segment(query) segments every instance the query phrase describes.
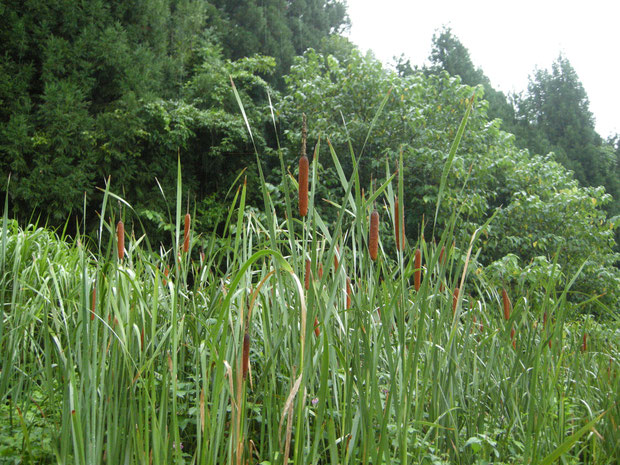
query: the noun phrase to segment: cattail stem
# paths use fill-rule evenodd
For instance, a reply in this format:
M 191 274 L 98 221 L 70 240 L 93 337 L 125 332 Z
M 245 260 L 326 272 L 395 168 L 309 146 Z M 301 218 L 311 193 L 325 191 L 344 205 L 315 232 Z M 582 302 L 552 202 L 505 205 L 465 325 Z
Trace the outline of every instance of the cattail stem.
M 123 260 L 124 256 L 124 247 L 125 241 L 124 232 L 124 226 L 123 222 L 119 220 L 117 224 L 117 242 L 118 256 L 119 260 Z
M 186 254 L 189 250 L 190 238 L 190 231 L 191 217 L 189 213 L 188 212 L 185 216 L 184 223 L 184 237 L 183 250 Z
M 299 160 L 299 168 L 298 181 L 299 185 L 298 190 L 299 213 L 301 217 L 306 217 L 308 210 L 308 190 L 309 168 L 309 162 L 307 156 L 303 155 Z
M 379 225 L 379 213 L 375 210 L 371 213 L 370 220 L 369 243 L 369 253 L 372 261 L 376 261 L 378 254 Z

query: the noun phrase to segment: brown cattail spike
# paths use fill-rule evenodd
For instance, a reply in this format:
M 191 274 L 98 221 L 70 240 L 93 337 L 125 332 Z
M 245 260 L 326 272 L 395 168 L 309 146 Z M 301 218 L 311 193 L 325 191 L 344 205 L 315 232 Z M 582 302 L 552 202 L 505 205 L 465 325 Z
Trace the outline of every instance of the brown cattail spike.
M 398 198 L 396 197 L 394 207 L 395 228 L 395 232 L 396 248 L 398 252 L 404 249 L 404 243 L 405 239 L 404 232 L 404 223 L 405 222 L 401 221 L 400 206 Z
M 445 250 L 445 246 L 442 246 L 442 248 L 440 252 L 439 260 L 439 264 L 442 265 L 443 265 Z
M 246 332 L 243 339 L 242 370 L 243 379 L 245 379 L 247 375 L 249 368 L 249 359 L 250 341 L 250 337 L 248 332 Z
M 453 301 L 452 306 L 453 310 L 453 314 L 455 314 L 458 302 L 459 296 L 459 288 L 457 287 L 455 287 L 453 295 Z
M 96 302 L 96 296 L 97 292 L 96 291 L 96 287 L 93 287 L 92 292 L 91 311 L 91 313 L 90 317 L 91 321 L 94 320 L 95 316 Z
M 372 260 L 374 261 L 377 259 L 378 251 L 379 227 L 379 213 L 375 210 L 371 213 L 370 220 L 369 243 L 369 253 Z
M 346 309 L 350 309 L 351 308 L 352 288 L 351 280 L 348 276 L 347 278 L 346 291 Z
M 123 260 L 124 256 L 124 244 L 125 240 L 124 231 L 124 225 L 122 221 L 117 222 L 117 242 L 118 256 L 119 260 Z
M 319 279 L 322 279 L 323 275 L 323 267 L 322 263 L 319 263 L 318 268 L 318 275 Z
M 511 328 L 511 337 L 513 348 L 517 349 L 516 348 L 515 331 L 515 329 L 513 328 Z
M 314 332 L 316 337 L 319 337 L 320 333 L 318 318 L 316 317 L 315 316 L 314 325 Z
M 414 281 L 415 291 L 419 291 L 421 284 L 421 251 L 420 249 L 416 249 L 415 253 L 414 264 Z
M 584 332 L 583 336 L 583 340 L 581 350 L 582 352 L 586 352 L 587 350 L 587 333 Z
M 190 238 L 190 231 L 191 217 L 189 213 L 188 212 L 185 216 L 184 223 L 184 237 L 183 250 L 186 254 L 189 250 Z
M 338 268 L 339 264 L 339 250 L 337 246 L 335 247 L 334 256 L 334 272 L 336 272 Z
M 509 320 L 510 318 L 511 307 L 511 303 L 506 290 L 503 287 L 502 289 L 503 311 L 505 320 Z
M 298 193 L 299 199 L 299 212 L 301 217 L 305 217 L 307 215 L 308 207 L 308 190 L 309 168 L 309 162 L 307 156 L 303 155 L 299 160 L 299 172 L 298 177 L 299 189 Z
M 310 260 L 306 258 L 305 267 L 305 274 L 304 279 L 305 277 L 305 289 L 309 291 L 310 284 L 311 264 Z

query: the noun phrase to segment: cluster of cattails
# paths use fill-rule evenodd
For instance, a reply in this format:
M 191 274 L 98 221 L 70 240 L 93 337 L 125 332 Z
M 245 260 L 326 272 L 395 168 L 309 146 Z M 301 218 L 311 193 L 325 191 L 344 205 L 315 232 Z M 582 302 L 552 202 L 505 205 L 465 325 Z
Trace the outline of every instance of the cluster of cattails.
M 395 230 L 396 250 L 400 251 L 404 249 L 405 237 L 404 224 L 404 220 L 401 215 L 401 210 L 398 197 L 396 197 L 394 207 L 394 224 Z
M 189 250 L 190 240 L 190 233 L 191 217 L 189 213 L 188 212 L 185 216 L 184 221 L 184 235 L 183 250 L 186 254 Z
M 124 233 L 125 233 L 124 225 L 122 221 L 119 220 L 117 224 L 116 233 L 117 231 L 117 239 L 118 259 L 123 261 L 124 255 L 125 237 Z

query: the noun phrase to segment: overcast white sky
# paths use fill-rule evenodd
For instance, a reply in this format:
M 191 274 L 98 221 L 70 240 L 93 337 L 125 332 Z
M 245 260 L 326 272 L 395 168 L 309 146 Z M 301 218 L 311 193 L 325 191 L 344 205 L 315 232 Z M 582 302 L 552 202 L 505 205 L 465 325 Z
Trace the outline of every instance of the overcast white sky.
M 433 33 L 444 25 L 448 25 L 468 50 L 475 66 L 482 68 L 494 87 L 505 92 L 521 91 L 526 89 L 529 76 L 536 67 L 549 69 L 561 51 L 576 71 L 589 97 L 591 111 L 595 117 L 597 131 L 604 137 L 620 132 L 620 0 L 590 0 L 586 1 L 554 0 L 347 0 L 351 24 L 350 39 L 364 51 L 372 49 L 376 57 L 389 64 L 402 53 L 415 65 L 424 65 L 430 53 Z

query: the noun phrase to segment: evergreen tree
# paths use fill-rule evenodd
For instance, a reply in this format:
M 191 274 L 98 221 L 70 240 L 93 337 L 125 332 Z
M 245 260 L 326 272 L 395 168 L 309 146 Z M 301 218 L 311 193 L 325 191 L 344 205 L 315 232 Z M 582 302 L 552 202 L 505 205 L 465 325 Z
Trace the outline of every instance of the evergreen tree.
M 287 73 L 296 55 L 300 55 L 308 48 L 319 48 L 322 40 L 332 34 L 343 32 L 349 25 L 345 4 L 338 0 L 209 0 L 209 23 L 217 32 L 223 45 L 225 55 L 230 58 L 237 59 L 255 54 L 261 54 L 274 57 L 277 64 L 273 79 L 275 83 L 282 87 L 283 83 L 282 76 Z
M 517 132 L 524 145 L 538 153 L 554 152 L 559 161 L 574 172 L 575 176 L 583 186 L 603 186 L 615 198 L 608 208 L 609 213 L 618 211 L 620 191 L 617 158 L 611 145 L 604 142 L 595 129 L 594 118 L 589 109 L 589 101 L 584 88 L 568 59 L 561 55 L 552 65 L 551 70 L 536 70 L 529 83 L 527 91 L 517 99 L 519 122 L 520 128 Z
M 480 68 L 475 67 L 467 49 L 453 33 L 450 28 L 445 28 L 434 34 L 431 54 L 429 58 L 431 65 L 427 72 L 436 74 L 442 71 L 446 71 L 453 76 L 459 76 L 464 84 L 474 87 L 481 85 L 484 89 L 484 98 L 489 102 L 488 115 L 490 119 L 500 118 L 504 124 L 504 129 L 510 131 L 514 123 L 514 110 L 503 93 L 494 89 L 489 79 Z

